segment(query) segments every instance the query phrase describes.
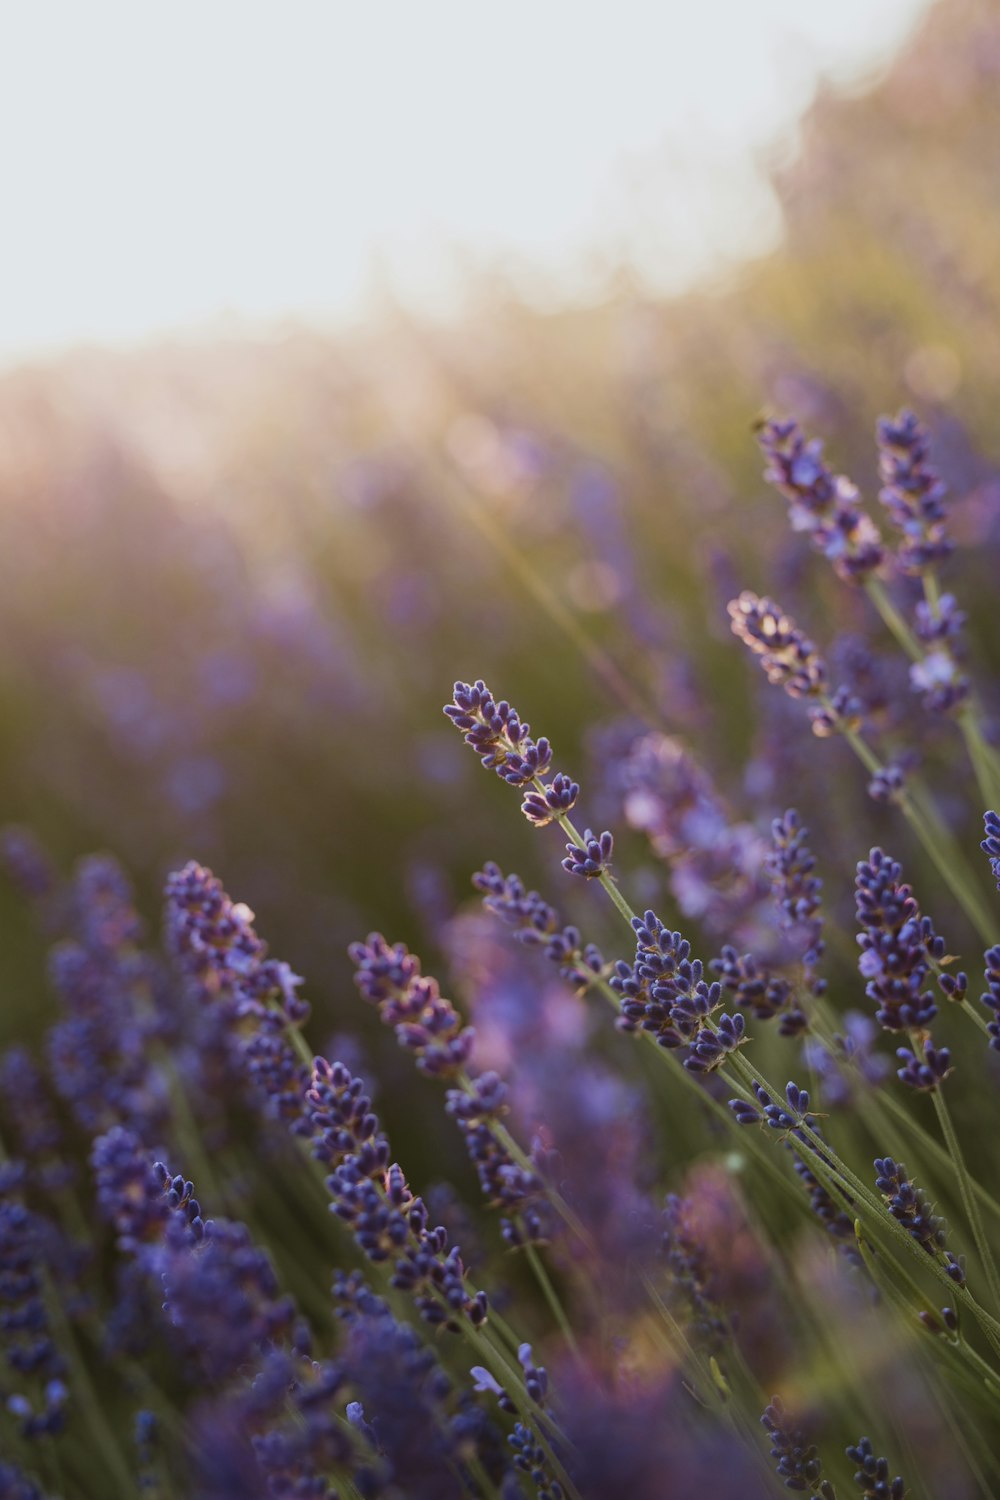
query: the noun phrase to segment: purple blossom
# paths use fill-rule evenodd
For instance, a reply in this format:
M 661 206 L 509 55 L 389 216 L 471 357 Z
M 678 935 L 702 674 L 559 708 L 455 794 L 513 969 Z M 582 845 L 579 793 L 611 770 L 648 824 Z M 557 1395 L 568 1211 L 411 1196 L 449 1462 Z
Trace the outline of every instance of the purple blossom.
M 349 952 L 355 967 L 355 982 L 365 999 L 377 1007 L 381 1021 L 394 1029 L 399 1044 L 416 1055 L 418 1068 L 432 1076 L 449 1077 L 464 1069 L 470 1056 L 475 1035 L 473 1029 L 465 1026 L 451 1002 L 442 996 L 436 980 L 421 973 L 420 959 L 400 943 L 390 946 L 381 934 L 371 933 L 365 942 L 352 943 Z
M 986 1024 L 990 1039 L 990 1045 L 993 1050 L 1000 1051 L 1000 945 L 995 945 L 986 951 L 984 958 L 986 967 L 985 976 L 988 988 L 986 993 L 981 996 L 981 1003 L 992 1012 L 992 1019 Z
M 624 729 L 603 737 L 599 748 L 606 780 L 629 826 L 644 833 L 656 855 L 669 864 L 671 891 L 682 913 L 715 936 L 738 942 L 752 942 L 757 950 L 774 941 L 760 868 L 766 847 L 754 825 L 734 819 L 706 770 L 678 740 L 659 732 L 637 732 Z
M 805 1144 L 807 1138 L 802 1134 L 802 1126 L 815 1132 L 816 1126 L 815 1116 L 809 1113 L 809 1094 L 791 1081 L 787 1083 L 785 1091 L 785 1104 L 775 1102 L 770 1094 L 760 1083 L 754 1080 L 751 1087 L 757 1104 L 738 1099 L 730 1100 L 728 1105 L 740 1125 L 765 1124 L 773 1129 L 793 1135 Z
M 810 533 L 814 547 L 829 559 L 838 575 L 847 582 L 859 582 L 882 566 L 884 552 L 877 526 L 860 506 L 858 489 L 845 475 L 834 476 L 822 460 L 822 442 L 805 439 L 795 420 L 764 422 L 758 430 L 758 441 L 768 461 L 764 477 L 789 501 L 789 513 L 793 529 Z
M 905 1500 L 906 1488 L 902 1477 L 897 1476 L 890 1480 L 888 1462 L 884 1457 L 876 1457 L 871 1440 L 864 1436 L 855 1444 L 847 1447 L 846 1455 L 858 1468 L 854 1476 L 855 1484 L 867 1500 Z
M 928 1034 L 920 1037 L 919 1053 L 907 1048 L 898 1048 L 896 1055 L 902 1065 L 897 1071 L 897 1075 L 903 1083 L 921 1092 L 933 1092 L 952 1071 L 950 1053 L 947 1048 L 936 1048 Z
M 719 956 L 710 963 L 711 971 L 718 975 L 722 986 L 733 995 L 737 1004 L 751 1011 L 756 1019 L 767 1020 L 780 1014 L 779 1035 L 796 1036 L 808 1027 L 808 1020 L 797 1000 L 792 987 L 788 980 L 758 964 L 751 954 L 740 955 L 731 945 L 726 945 Z
M 876 1020 L 888 1031 L 909 1031 L 924 1028 L 938 1012 L 931 991 L 925 987 L 932 972 L 932 964 L 945 956 L 943 941 L 936 935 L 929 919 L 922 916 L 910 886 L 901 881 L 902 867 L 878 848 L 873 848 L 867 861 L 858 863 L 856 882 L 857 915 L 863 929 L 857 936 L 862 951 L 858 967 L 866 982 L 866 994 L 876 1002 Z
M 535 891 L 527 889 L 516 874 L 505 876 L 495 863 L 489 862 L 471 878 L 476 888 L 484 893 L 483 906 L 513 930 L 514 937 L 526 947 L 539 949 L 544 957 L 557 968 L 561 977 L 575 989 L 585 989 L 603 969 L 605 961 L 594 944 L 583 945 L 579 930 L 574 926 L 563 924 L 560 914 Z
M 269 958 L 266 944 L 255 934 L 252 912 L 245 904 L 232 902 L 213 872 L 192 861 L 167 881 L 165 922 L 167 942 L 199 1003 L 215 1012 L 230 1053 L 254 1090 L 276 1117 L 292 1121 L 301 1118 L 308 1073 L 287 1039 L 287 1030 L 300 1028 L 308 1018 L 309 1006 L 297 993 L 301 981 L 286 963 Z
M 944 503 L 946 487 L 928 461 L 930 443 L 927 430 L 912 411 L 903 409 L 895 418 L 881 417 L 877 424 L 880 477 L 884 485 L 878 494 L 901 538 L 896 553 L 896 560 L 903 573 L 923 575 L 949 556 L 954 547 L 945 532 L 946 513 Z
M 722 986 L 716 981 L 706 982 L 702 961 L 692 958 L 690 944 L 681 934 L 666 927 L 652 910 L 648 910 L 642 918 L 635 918 L 636 948 L 634 964 L 618 961 L 610 983 L 621 997 L 621 1016 L 618 1029 L 631 1032 L 642 1030 L 650 1032 L 661 1047 L 671 1050 L 693 1044 L 708 1019 L 721 1005 Z
M 597 836 L 588 827 L 583 836 L 582 847 L 572 843 L 566 845 L 567 855 L 562 861 L 563 868 L 569 872 L 589 879 L 598 878 L 606 874 L 610 867 L 614 843 L 612 834 L 606 830 Z
M 984 828 L 985 836 L 980 846 L 986 854 L 989 861 L 992 874 L 997 883 L 998 890 L 1000 890 L 1000 816 L 994 811 L 990 810 L 984 814 Z
M 545 785 L 542 793 L 533 791 L 526 794 L 522 803 L 522 811 L 530 823 L 539 828 L 546 826 L 555 819 L 566 814 L 574 807 L 579 795 L 579 785 L 562 773 L 557 773 L 552 782 Z
M 915 1186 L 908 1176 L 904 1165 L 889 1158 L 875 1160 L 876 1186 L 883 1198 L 890 1213 L 931 1256 L 943 1256 L 948 1274 L 959 1285 L 965 1285 L 964 1263 L 945 1249 L 947 1228 L 944 1219 L 934 1214 L 923 1191 Z
M 823 995 L 826 987 L 825 981 L 817 975 L 816 969 L 824 953 L 822 902 L 822 880 L 814 874 L 816 861 L 807 843 L 808 830 L 802 826 L 796 811 L 790 808 L 782 817 L 772 821 L 772 849 L 765 862 L 765 868 L 772 881 L 772 891 L 783 928 L 800 948 L 807 987 L 813 995 Z
M 476 751 L 485 766 L 510 784 L 519 787 L 543 777 L 551 767 L 552 751 L 547 739 L 532 740 L 529 732 L 530 727 L 505 700 L 497 702 L 481 679 L 473 683 L 455 682 L 453 702 L 444 708 L 444 712 L 463 733 L 465 741 Z
M 771 1455 L 776 1461 L 776 1470 L 787 1488 L 799 1491 L 809 1489 L 812 1494 L 822 1493 L 819 1488 L 822 1466 L 816 1445 L 807 1443 L 805 1436 L 786 1410 L 779 1397 L 774 1396 L 760 1419 L 771 1442 Z
M 56 1341 L 46 1305 L 47 1247 L 50 1238 L 45 1221 L 21 1200 L 17 1175 L 7 1170 L 0 1182 L 0 1353 L 10 1370 L 1 1381 L 5 1404 L 24 1438 L 32 1439 L 61 1432 L 66 1422 L 68 1363 Z
M 758 657 L 770 683 L 782 686 L 789 697 L 810 701 L 809 716 L 814 734 L 825 738 L 846 728 L 858 729 L 863 713 L 862 705 L 845 686 L 831 691 L 825 662 L 814 644 L 772 600 L 745 591 L 728 605 L 732 631 Z

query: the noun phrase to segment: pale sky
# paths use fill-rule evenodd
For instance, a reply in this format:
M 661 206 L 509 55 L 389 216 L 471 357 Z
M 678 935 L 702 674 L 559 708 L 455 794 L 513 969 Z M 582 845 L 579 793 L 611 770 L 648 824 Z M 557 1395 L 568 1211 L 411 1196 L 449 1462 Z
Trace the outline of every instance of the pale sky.
M 441 310 L 457 295 L 461 258 L 515 261 L 561 296 L 584 292 L 595 269 L 626 247 L 659 283 L 671 289 L 766 246 L 777 231 L 777 215 L 754 161 L 809 100 L 819 73 L 852 82 L 884 62 L 927 5 L 925 0 L 505 0 L 491 6 L 472 0 L 179 0 L 157 5 L 138 0 L 0 0 L 0 358 L 6 362 L 82 340 L 128 340 L 233 313 L 253 320 L 290 314 L 322 318 L 356 316 L 372 283 L 372 262 L 409 300 Z

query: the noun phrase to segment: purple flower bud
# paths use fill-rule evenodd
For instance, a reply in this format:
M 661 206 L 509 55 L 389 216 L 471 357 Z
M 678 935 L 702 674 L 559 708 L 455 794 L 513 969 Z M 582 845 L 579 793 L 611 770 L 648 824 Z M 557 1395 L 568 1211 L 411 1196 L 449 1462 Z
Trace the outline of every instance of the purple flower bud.
M 567 857 L 562 860 L 563 868 L 569 872 L 588 879 L 600 877 L 606 873 L 610 866 L 613 849 L 613 835 L 606 830 L 597 836 L 588 828 L 583 835 L 583 848 L 571 843 L 566 845 Z

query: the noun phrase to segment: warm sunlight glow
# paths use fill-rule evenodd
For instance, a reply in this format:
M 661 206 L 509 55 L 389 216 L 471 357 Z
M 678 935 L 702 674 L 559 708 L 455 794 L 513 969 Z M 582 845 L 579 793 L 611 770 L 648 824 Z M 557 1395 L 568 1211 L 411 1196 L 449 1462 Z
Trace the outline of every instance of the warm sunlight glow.
M 840 0 L 834 7 L 793 0 L 633 0 L 480 6 L 457 0 L 422 3 L 184 3 L 161 7 L 130 3 L 61 4 L 40 2 L 8 8 L 0 26 L 0 175 L 4 213 L 0 253 L 0 354 L 7 357 L 80 339 L 127 338 L 224 314 L 343 316 L 377 283 L 434 306 L 449 305 L 465 262 L 497 261 L 542 277 L 550 291 L 577 293 L 624 253 L 668 289 L 766 246 L 777 231 L 777 212 L 755 165 L 763 145 L 790 125 L 823 74 L 846 80 L 878 67 L 924 7 L 920 0 Z

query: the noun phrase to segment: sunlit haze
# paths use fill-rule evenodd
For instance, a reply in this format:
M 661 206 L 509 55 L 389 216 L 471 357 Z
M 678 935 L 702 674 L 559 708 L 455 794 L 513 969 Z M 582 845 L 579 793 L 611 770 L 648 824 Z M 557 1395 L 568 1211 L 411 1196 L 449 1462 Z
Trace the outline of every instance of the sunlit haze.
M 583 294 L 622 256 L 668 291 L 769 245 L 780 225 L 758 163 L 767 144 L 787 132 L 822 76 L 853 83 L 884 63 L 925 7 L 920 0 L 838 0 L 836 6 L 792 0 L 628 0 L 483 6 L 457 0 L 404 3 L 179 4 L 158 7 L 130 2 L 7 6 L 0 27 L 0 174 L 4 210 L 0 254 L 0 356 L 7 360 L 80 340 L 129 339 L 218 317 L 351 317 L 378 286 L 432 309 L 448 308 L 461 285 L 464 264 L 497 263 L 529 280 L 539 295 Z

